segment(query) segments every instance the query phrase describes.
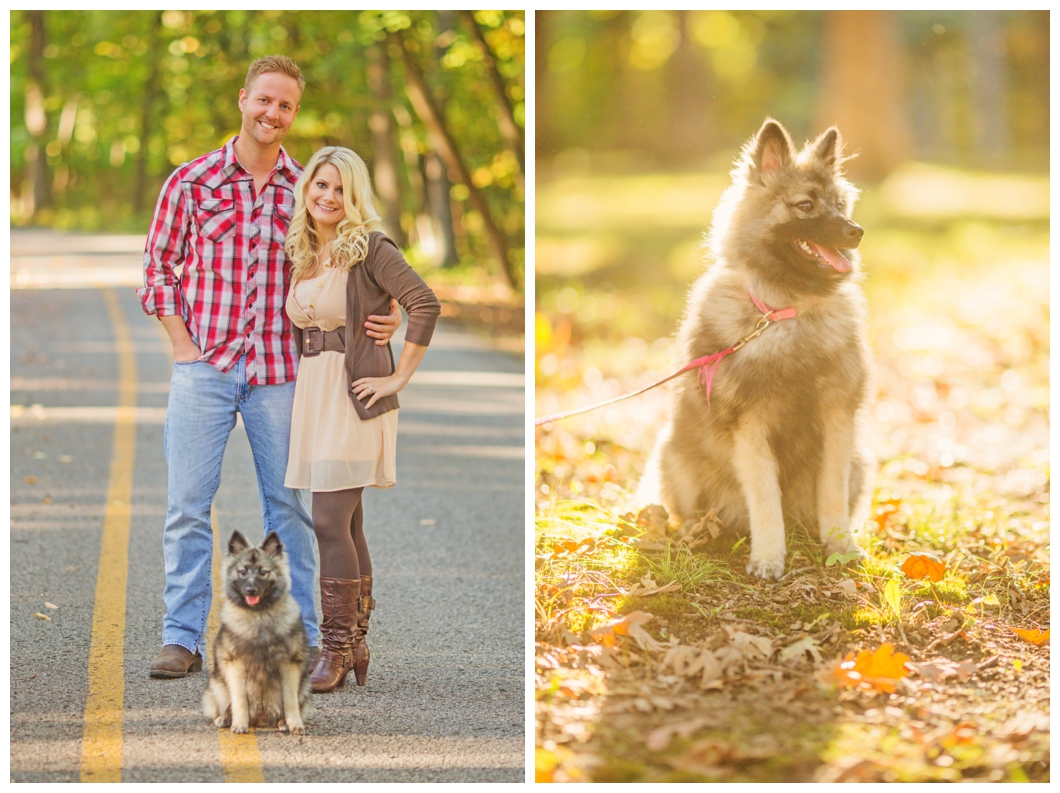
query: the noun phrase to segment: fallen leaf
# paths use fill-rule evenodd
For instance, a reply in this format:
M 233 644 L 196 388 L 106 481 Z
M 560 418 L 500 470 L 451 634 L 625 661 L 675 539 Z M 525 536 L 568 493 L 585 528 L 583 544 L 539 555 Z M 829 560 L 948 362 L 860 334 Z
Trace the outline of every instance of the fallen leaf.
M 47 608 L 52 609 L 54 610 L 59 608 L 59 606 L 49 602 L 45 602 L 44 604 Z
M 51 621 L 51 617 L 50 617 L 45 614 L 38 612 L 33 615 L 33 616 L 40 619 L 48 621 Z
M 815 663 L 820 663 L 822 659 L 817 641 L 812 636 L 805 636 L 779 652 L 779 658 L 781 662 L 785 662 L 795 658 L 802 658 L 806 652 L 811 654 Z
M 857 583 L 854 579 L 844 579 L 837 582 L 837 586 L 847 597 L 856 597 Z
M 819 678 L 824 682 L 878 692 L 895 693 L 895 682 L 909 674 L 905 664 L 911 659 L 903 653 L 895 653 L 892 643 L 884 643 L 876 651 L 862 650 L 857 654 L 849 653 L 844 659 L 825 671 Z
M 929 555 L 925 554 L 911 554 L 902 564 L 900 569 L 910 578 L 915 579 L 928 578 L 936 582 L 942 579 L 946 569 L 945 564 Z
M 628 636 L 634 639 L 642 649 L 656 650 L 665 648 L 665 646 L 654 639 L 641 626 L 654 617 L 650 613 L 642 611 L 635 611 L 590 630 L 593 639 L 606 647 L 614 647 L 616 640 L 616 636 Z
M 930 661 L 919 663 L 909 662 L 905 665 L 924 680 L 933 683 L 952 677 L 956 677 L 962 682 L 967 680 L 979 669 L 973 661 L 966 661 L 956 662 L 943 657 L 939 657 Z
M 595 538 L 588 538 L 580 541 L 568 540 L 558 543 L 554 543 L 554 549 L 551 558 L 556 558 L 566 556 L 579 556 L 595 551 L 597 542 Z
M 634 586 L 627 594 L 630 596 L 645 597 L 650 595 L 680 590 L 680 583 L 675 581 L 661 586 L 653 579 L 649 573 L 640 580 L 639 584 Z
M 37 478 L 33 476 L 26 476 L 24 481 L 28 484 L 33 484 L 37 483 Z
M 1049 644 L 1049 630 L 1043 631 L 1039 629 L 1021 629 L 1010 626 L 1010 629 L 1019 637 L 1038 646 Z
M 670 668 L 677 675 L 689 678 L 699 676 L 701 687 L 707 688 L 723 677 L 723 667 L 715 655 L 710 649 L 681 645 L 677 645 L 668 650 L 660 666 L 660 672 Z
M 622 514 L 621 519 L 640 528 L 645 530 L 645 535 L 652 535 L 665 536 L 670 515 L 662 505 L 653 504 L 645 507 L 634 517 L 632 513 Z

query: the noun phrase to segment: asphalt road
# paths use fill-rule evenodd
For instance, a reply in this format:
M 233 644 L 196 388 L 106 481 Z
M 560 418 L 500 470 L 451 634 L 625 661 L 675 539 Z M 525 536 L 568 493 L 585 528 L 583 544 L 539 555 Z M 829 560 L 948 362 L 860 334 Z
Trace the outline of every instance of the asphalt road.
M 163 577 L 162 537 L 166 480 L 162 432 L 172 362 L 158 321 L 143 314 L 134 291 L 143 241 L 121 237 L 88 237 L 12 232 L 11 318 L 11 782 L 81 781 L 87 722 L 112 723 L 113 765 L 122 782 L 266 782 L 524 781 L 524 392 L 522 359 L 492 350 L 474 337 L 441 323 L 420 370 L 403 394 L 399 427 L 397 488 L 365 491 L 365 525 L 374 563 L 376 608 L 371 625 L 372 664 L 367 686 L 314 696 L 306 736 L 290 737 L 266 729 L 241 737 L 217 730 L 200 712 L 206 671 L 178 680 L 149 680 L 148 665 L 160 647 Z M 240 424 L 229 440 L 215 511 L 217 530 L 225 540 L 235 528 L 259 542 L 262 536 L 260 507 L 249 446 Z M 114 497 L 121 348 L 135 364 L 135 429 L 125 453 L 131 466 L 131 503 L 123 507 Z M 117 565 L 124 577 L 99 577 L 106 522 L 125 514 L 128 561 Z M 102 615 L 94 605 L 102 586 L 120 587 L 113 614 Z M 92 639 L 103 615 L 118 638 L 114 649 Z M 90 688 L 101 711 L 86 721 Z M 107 570 L 123 557 L 109 552 L 103 566 Z M 119 344 L 124 322 L 131 346 Z

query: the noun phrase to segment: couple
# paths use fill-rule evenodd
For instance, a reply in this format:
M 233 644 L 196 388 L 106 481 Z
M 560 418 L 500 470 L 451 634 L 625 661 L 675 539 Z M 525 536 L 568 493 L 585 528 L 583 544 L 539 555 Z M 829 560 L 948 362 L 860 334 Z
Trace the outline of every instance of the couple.
M 318 150 L 304 170 L 279 145 L 296 117 L 305 83 L 298 66 L 279 54 L 253 62 L 237 101 L 242 115 L 241 133 L 223 147 L 178 168 L 163 186 L 144 253 L 145 287 L 138 292 L 145 313 L 157 314 L 173 344 L 174 364 L 164 437 L 168 476 L 168 506 L 163 538 L 166 578 L 162 649 L 149 668 L 151 677 L 176 678 L 201 669 L 211 593 L 212 534 L 210 508 L 218 487 L 226 441 L 240 413 L 251 445 L 263 511 L 265 533 L 276 530 L 288 553 L 293 589 L 311 645 L 311 690 L 324 693 L 341 686 L 352 668 L 358 685 L 364 685 L 370 655 L 365 640 L 373 600 L 371 563 L 363 529 L 363 487 L 389 487 L 395 483 L 397 396 L 422 360 L 441 308 L 436 298 L 381 229 L 366 165 L 353 151 L 333 146 Z M 404 347 L 396 368 L 388 341 L 401 322 L 393 297 L 409 314 Z M 314 574 L 312 532 L 319 546 L 322 619 L 319 640 L 312 590 Z M 301 491 L 313 491 L 311 524 Z

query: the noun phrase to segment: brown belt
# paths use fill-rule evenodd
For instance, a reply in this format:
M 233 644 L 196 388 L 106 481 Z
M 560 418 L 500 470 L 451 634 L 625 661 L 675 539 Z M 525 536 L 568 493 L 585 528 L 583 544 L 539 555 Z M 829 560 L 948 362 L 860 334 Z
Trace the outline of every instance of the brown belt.
M 306 357 L 314 357 L 325 351 L 332 351 L 345 352 L 344 334 L 346 329 L 342 326 L 331 331 L 322 331 L 319 327 L 311 326 L 303 329 L 303 336 L 302 355 Z

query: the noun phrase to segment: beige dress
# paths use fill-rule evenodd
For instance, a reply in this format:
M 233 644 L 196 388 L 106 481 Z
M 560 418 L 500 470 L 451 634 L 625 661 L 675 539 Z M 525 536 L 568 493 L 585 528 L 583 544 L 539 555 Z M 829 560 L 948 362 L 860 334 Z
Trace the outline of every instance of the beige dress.
M 396 443 L 398 410 L 392 410 L 372 419 L 361 420 L 347 392 L 344 353 L 324 350 L 320 355 L 300 358 L 293 409 L 289 457 L 285 483 L 286 487 L 325 492 L 369 486 L 385 488 L 396 484 Z M 286 304 L 287 314 L 298 327 L 316 326 L 327 332 L 346 324 L 347 271 L 329 266 L 320 277 L 301 280 L 291 286 Z

